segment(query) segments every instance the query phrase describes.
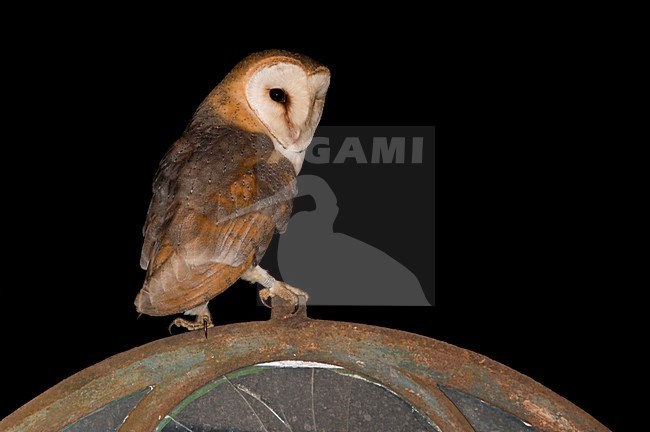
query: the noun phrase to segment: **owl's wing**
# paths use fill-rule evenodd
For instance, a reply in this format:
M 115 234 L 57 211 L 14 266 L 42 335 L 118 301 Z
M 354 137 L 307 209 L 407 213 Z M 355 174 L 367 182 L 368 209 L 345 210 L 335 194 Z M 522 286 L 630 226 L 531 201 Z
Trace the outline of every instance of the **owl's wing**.
M 140 258 L 140 265 L 143 270 L 147 269 L 163 227 L 169 220 L 175 200 L 177 188 L 183 167 L 192 154 L 192 146 L 186 138 L 182 137 L 170 148 L 161 162 L 154 178 L 153 189 L 153 196 L 148 209 L 146 221 L 143 230 L 144 241 Z
M 287 159 L 279 156 L 268 137 L 224 128 L 219 132 L 192 139 L 185 138 L 178 141 L 164 159 L 154 182 L 154 194 L 148 214 L 140 265 L 148 270 L 145 283 L 136 301 L 137 310 L 152 315 L 165 315 L 189 309 L 207 301 L 224 290 L 237 280 L 244 271 L 260 260 L 275 232 L 284 230 L 291 214 L 291 201 L 296 192 L 294 169 Z

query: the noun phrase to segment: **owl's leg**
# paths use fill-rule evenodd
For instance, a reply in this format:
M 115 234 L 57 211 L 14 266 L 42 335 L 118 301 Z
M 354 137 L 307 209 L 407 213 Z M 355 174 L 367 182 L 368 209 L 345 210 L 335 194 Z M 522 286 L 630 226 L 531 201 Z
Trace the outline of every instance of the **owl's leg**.
M 214 326 L 212 320 L 208 307 L 208 302 L 204 304 L 184 312 L 184 315 L 195 315 L 196 317 L 195 321 L 190 321 L 183 318 L 177 318 L 170 324 L 169 329 L 170 333 L 173 326 L 183 327 L 189 330 L 195 330 L 203 328 L 206 339 L 207 337 L 207 329 Z
M 268 304 L 265 301 L 272 297 L 277 296 L 283 299 L 296 307 L 305 305 L 309 297 L 307 293 L 297 288 L 283 282 L 275 279 L 259 266 L 255 266 L 247 270 L 240 278 L 251 283 L 261 283 L 265 288 L 259 291 L 260 298 L 264 304 Z

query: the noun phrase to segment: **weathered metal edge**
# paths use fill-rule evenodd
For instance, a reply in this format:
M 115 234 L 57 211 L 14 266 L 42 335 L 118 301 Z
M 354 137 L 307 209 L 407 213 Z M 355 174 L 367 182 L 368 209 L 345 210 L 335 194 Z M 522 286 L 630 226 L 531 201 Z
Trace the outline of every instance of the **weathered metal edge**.
M 444 431 L 472 431 L 463 416 L 438 388 L 439 383 L 475 396 L 512 414 L 543 431 L 608 431 L 605 427 L 578 407 L 531 379 L 484 356 L 429 338 L 400 331 L 358 324 L 313 320 L 298 314 L 290 318 L 222 326 L 210 329 L 207 341 L 200 332 L 190 332 L 155 341 L 112 357 L 80 372 L 56 385 L 0 421 L 0 431 L 45 430 L 57 431 L 111 401 L 132 393 L 148 385 L 155 386 L 127 418 L 121 430 L 130 431 L 153 430 L 159 420 L 188 394 L 218 377 L 232 371 L 259 363 L 278 360 L 301 360 L 334 364 L 369 377 L 396 392 L 433 421 Z

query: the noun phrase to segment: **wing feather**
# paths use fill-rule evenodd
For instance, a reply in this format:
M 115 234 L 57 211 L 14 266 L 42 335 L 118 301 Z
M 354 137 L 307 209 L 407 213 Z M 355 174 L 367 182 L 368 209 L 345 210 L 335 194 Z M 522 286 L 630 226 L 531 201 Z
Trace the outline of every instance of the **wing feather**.
M 212 133 L 186 136 L 175 143 L 162 161 L 154 182 L 154 195 L 150 205 L 144 230 L 145 239 L 141 256 L 141 266 L 148 271 L 143 287 L 136 299 L 137 310 L 151 315 L 165 315 L 184 311 L 207 301 L 233 284 L 250 266 L 259 261 L 275 233 L 284 230 L 291 214 L 291 202 L 296 192 L 295 172 L 290 162 L 276 152 L 270 139 L 265 136 L 223 127 Z

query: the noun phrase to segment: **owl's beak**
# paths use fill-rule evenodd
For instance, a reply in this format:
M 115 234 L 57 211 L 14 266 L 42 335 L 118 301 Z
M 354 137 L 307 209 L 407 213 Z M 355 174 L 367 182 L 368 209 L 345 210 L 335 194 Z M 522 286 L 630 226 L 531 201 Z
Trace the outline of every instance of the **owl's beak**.
M 301 131 L 300 128 L 295 128 L 292 132 L 291 137 L 293 142 L 296 143 L 299 139 L 301 135 Z
M 300 128 L 291 122 L 289 122 L 288 127 L 289 134 L 289 138 L 290 142 L 285 145 L 285 144 L 281 142 L 281 144 L 285 149 L 289 149 L 289 147 L 294 145 L 297 144 L 300 138 L 302 132 Z

